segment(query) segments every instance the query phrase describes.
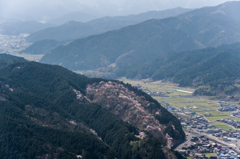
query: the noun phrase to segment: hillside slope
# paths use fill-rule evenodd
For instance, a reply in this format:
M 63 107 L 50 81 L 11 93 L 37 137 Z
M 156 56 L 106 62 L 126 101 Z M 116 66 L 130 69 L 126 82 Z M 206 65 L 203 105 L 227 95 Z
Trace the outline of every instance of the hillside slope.
M 31 158 L 35 157 L 44 158 L 73 158 L 77 155 L 81 155 L 85 158 L 168 158 L 181 158 L 181 155 L 166 148 L 161 148 L 166 145 L 170 147 L 174 144 L 184 139 L 185 135 L 178 119 L 161 106 L 159 103 L 146 94 L 130 86 L 117 81 L 109 81 L 101 79 L 91 79 L 81 75 L 76 74 L 59 66 L 46 65 L 33 62 L 15 62 L 0 69 L 0 102 L 1 106 L 0 111 L 1 122 L 0 127 L 0 142 L 1 148 L 0 155 L 6 158 L 10 156 L 14 158 Z M 108 96 L 108 91 L 115 91 L 119 92 L 109 100 L 110 108 L 103 103 L 97 99 L 103 96 Z M 106 90 L 99 90 L 100 95 L 89 92 L 90 88 L 104 84 L 103 88 L 107 88 L 106 84 L 114 84 L 114 88 L 110 87 Z M 132 94 L 136 99 L 132 100 L 132 104 L 126 105 L 125 100 L 117 100 L 121 94 L 127 95 Z M 138 127 L 129 124 L 143 120 L 147 123 L 135 125 Z M 140 135 L 142 139 L 135 136 Z M 105 98 L 105 102 L 109 101 Z
M 240 76 L 240 43 L 236 43 L 231 45 L 224 45 L 214 48 L 209 48 L 178 53 L 170 53 L 166 56 L 163 57 L 161 56 L 147 60 L 145 62 L 138 66 L 131 64 L 118 70 L 115 71 L 121 74 L 125 71 L 127 78 L 138 78 L 142 79 L 147 78 L 151 78 L 154 80 L 168 80 L 172 82 L 177 83 L 181 86 L 194 86 L 192 87 L 206 86 L 208 85 L 212 87 L 213 91 L 202 93 L 208 95 L 215 95 L 224 92 L 229 95 L 237 91 L 238 89 L 235 85 L 236 81 Z M 231 85 L 232 89 L 229 89 Z M 195 92 L 198 94 L 201 92 Z

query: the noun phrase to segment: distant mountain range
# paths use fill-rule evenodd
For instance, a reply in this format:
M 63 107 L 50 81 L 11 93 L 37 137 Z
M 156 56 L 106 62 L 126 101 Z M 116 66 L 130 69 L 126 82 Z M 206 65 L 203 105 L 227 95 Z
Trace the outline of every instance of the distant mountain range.
M 229 91 L 228 87 L 233 86 L 236 82 L 239 76 L 239 57 L 238 53 L 239 47 L 239 43 L 229 45 L 240 41 L 240 20 L 237 18 L 240 14 L 240 2 L 228 2 L 215 7 L 207 7 L 191 11 L 175 17 L 168 18 L 157 20 L 149 20 L 139 24 L 126 27 L 119 30 L 113 31 L 98 35 L 92 36 L 82 39 L 76 40 L 65 46 L 61 46 L 53 50 L 42 58 L 40 62 L 51 64 L 57 64 L 73 70 L 92 70 L 115 73 L 115 77 L 140 78 L 153 78 L 154 80 L 167 79 L 183 86 L 193 86 L 197 87 L 205 85 L 209 85 L 211 88 L 218 89 L 217 92 L 233 93 L 234 89 Z M 204 94 L 217 94 L 213 91 L 209 93 Z M 218 83 L 221 88 L 215 87 Z M 229 44 L 227 45 L 219 46 L 223 44 Z M 209 47 L 218 47 L 216 48 L 207 48 Z
M 60 26 L 51 28 L 48 28 L 32 34 L 26 39 L 30 42 L 35 42 L 40 40 L 49 39 L 53 39 L 59 41 L 72 40 L 81 38 L 86 37 L 92 35 L 103 33 L 108 31 L 113 30 L 119 29 L 123 27 L 135 24 L 151 19 L 159 19 L 174 16 L 190 11 L 190 9 L 176 8 L 175 9 L 171 9 L 163 11 L 155 11 L 144 13 L 137 15 L 126 16 L 114 17 L 106 17 L 90 21 L 90 22 L 85 23 L 73 21 L 68 22 Z
M 1 121 L 0 128 L 0 145 L 4 145 L 1 149 L 0 156 L 16 158 L 20 156 L 25 158 L 54 159 L 60 159 L 77 158 L 77 155 L 81 155 L 83 159 L 103 158 L 110 159 L 116 158 L 123 159 L 127 158 L 132 159 L 139 158 L 160 159 L 184 159 L 179 153 L 169 150 L 166 146 L 171 147 L 176 144 L 185 139 L 185 135 L 180 124 L 179 120 L 164 108 L 155 100 L 145 93 L 127 84 L 117 81 L 92 78 L 76 74 L 60 66 L 47 65 L 34 62 L 28 62 L 23 59 L 4 54 L 0 54 L 0 117 Z
M 34 21 L 13 21 L 11 22 L 4 22 L 0 23 L 0 34 L 9 35 L 19 35 L 21 33 L 26 33 L 30 34 L 50 27 L 57 26 L 52 24 L 46 23 L 42 23 Z
M 63 15 L 59 17 L 48 21 L 48 23 L 54 24 L 57 25 L 61 25 L 69 21 L 73 21 L 86 22 L 96 19 L 96 17 L 90 14 L 82 12 L 70 12 L 72 13 L 68 13 Z
M 41 62 L 52 64 L 59 64 L 67 68 L 74 70 L 85 70 L 96 69 L 102 67 L 107 67 L 112 64 L 117 64 L 117 67 L 127 67 L 132 64 L 138 65 L 149 59 L 171 52 L 178 52 L 203 48 L 211 46 L 215 46 L 232 43 L 240 41 L 240 21 L 235 19 L 239 12 L 240 2 L 230 2 L 214 7 L 210 7 L 199 9 L 174 17 L 158 20 L 149 20 L 139 24 L 126 27 L 119 30 L 113 31 L 98 35 L 92 36 L 82 39 L 76 40 L 65 46 L 61 46 L 53 50 L 42 58 Z M 118 75 L 126 76 L 125 71 Z

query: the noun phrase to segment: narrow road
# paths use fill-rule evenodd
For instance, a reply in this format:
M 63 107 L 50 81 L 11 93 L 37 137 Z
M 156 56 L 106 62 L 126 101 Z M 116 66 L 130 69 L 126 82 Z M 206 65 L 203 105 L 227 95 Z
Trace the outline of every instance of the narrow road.
M 187 144 L 188 145 L 192 144 L 191 143 L 191 139 L 193 135 L 194 134 L 188 133 L 185 132 L 186 136 L 187 134 L 186 138 L 185 142 L 184 142 L 175 148 L 174 150 L 178 150 L 182 149 L 183 146 Z

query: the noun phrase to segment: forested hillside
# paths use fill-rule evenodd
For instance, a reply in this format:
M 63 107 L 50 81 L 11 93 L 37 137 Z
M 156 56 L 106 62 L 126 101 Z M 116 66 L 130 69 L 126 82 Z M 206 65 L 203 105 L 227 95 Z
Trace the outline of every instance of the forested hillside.
M 193 38 L 189 37 L 187 34 L 180 30 L 176 29 L 174 25 L 168 26 L 167 23 L 171 23 L 180 20 L 177 18 L 169 18 L 171 19 L 159 20 L 150 20 L 146 22 L 136 25 L 131 26 L 115 31 L 108 32 L 104 34 L 93 36 L 83 39 L 76 40 L 65 46 L 61 46 L 51 51 L 51 53 L 46 54 L 40 61 L 44 63 L 55 64 L 60 64 L 64 67 L 74 70 L 84 70 L 93 69 L 101 67 L 106 67 L 113 63 L 120 61 L 124 62 L 129 63 L 129 61 L 134 62 L 140 62 L 148 58 L 157 56 L 168 52 L 183 51 L 199 48 L 199 45 L 195 43 Z
M 33 62 L 21 62 L 14 60 L 3 65 L 0 71 L 0 116 L 1 120 L 0 129 L 0 144 L 1 148 L 0 155 L 4 158 L 42 158 L 76 158 L 76 155 L 81 155 L 86 159 L 100 158 L 181 158 L 181 156 L 165 147 L 167 141 L 172 139 L 175 143 L 186 138 L 179 121 L 159 104 L 159 103 L 143 92 L 134 88 L 130 85 L 126 85 L 118 81 L 109 81 L 101 79 L 92 79 L 72 72 L 59 66 L 46 65 Z M 143 103 L 149 102 L 148 108 L 140 106 L 143 111 L 157 120 L 161 127 L 161 131 L 165 136 L 156 138 L 154 134 L 149 131 L 140 127 L 136 127 L 130 124 L 134 119 L 126 121 L 121 119 L 119 115 L 115 114 L 109 109 L 89 98 L 86 96 L 92 97 L 86 89 L 90 86 L 99 84 L 102 82 L 114 82 L 127 92 L 132 90 Z M 125 106 L 119 101 L 118 106 Z M 151 114 L 150 110 L 155 113 Z
M 134 63 L 130 63 L 127 65 L 123 65 L 116 70 L 118 76 L 124 75 L 128 78 L 151 78 L 154 80 L 168 80 L 172 82 L 177 83 L 181 86 L 194 86 L 192 87 L 207 86 L 205 87 L 200 87 L 200 90 L 196 90 L 195 94 L 202 95 L 215 95 L 220 93 L 224 93 L 228 95 L 231 95 L 238 90 L 238 87 L 235 85 L 240 75 L 240 43 L 229 45 L 223 45 L 216 48 L 210 48 L 178 53 L 169 53 L 168 55 L 150 59 L 143 63 L 139 66 L 134 65 Z

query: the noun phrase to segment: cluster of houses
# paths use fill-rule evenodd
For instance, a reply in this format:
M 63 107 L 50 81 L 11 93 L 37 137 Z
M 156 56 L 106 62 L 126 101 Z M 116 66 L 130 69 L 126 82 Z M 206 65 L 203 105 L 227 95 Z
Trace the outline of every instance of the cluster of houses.
M 236 121 L 228 119 L 221 119 L 220 121 L 227 124 L 232 126 L 236 128 L 240 128 L 240 121 Z
M 233 147 L 223 146 L 214 141 L 210 141 L 204 136 L 210 134 L 227 143 L 237 145 L 238 141 L 240 138 L 240 131 L 232 132 L 226 131 L 220 128 L 216 128 L 215 126 L 210 124 L 208 120 L 204 117 L 212 115 L 207 112 L 203 115 L 199 115 L 192 111 L 192 108 L 177 108 L 168 104 L 169 103 L 161 101 L 161 105 L 165 106 L 166 109 L 177 117 L 181 123 L 182 126 L 187 129 L 197 133 L 199 133 L 203 136 L 196 136 L 192 137 L 190 144 L 183 146 L 181 150 L 178 150 L 182 155 L 186 157 L 190 156 L 192 158 L 196 158 L 209 159 L 204 155 L 207 153 L 212 153 L 216 154 L 208 158 L 211 159 L 240 159 L 240 154 L 239 156 Z M 223 102 L 219 102 L 224 110 L 229 110 L 237 111 L 238 107 L 227 103 L 222 101 Z M 217 122 L 223 122 L 233 126 L 240 129 L 240 121 L 236 122 L 232 120 L 222 119 Z M 188 115 L 188 118 L 183 118 L 180 114 Z M 233 113 L 233 117 L 234 116 L 240 115 L 240 113 Z M 197 106 L 193 106 L 194 109 L 197 109 Z
M 238 155 L 235 151 L 230 148 L 232 147 L 225 147 L 218 144 L 217 145 L 214 149 L 213 151 L 216 155 L 217 153 L 217 155 L 219 159 L 240 159 L 240 155 Z
M 219 108 L 219 111 L 238 111 L 236 110 L 240 108 L 240 107 L 236 106 L 237 105 L 229 104 L 230 103 L 223 101 L 219 101 L 221 102 L 217 102 L 220 104 L 221 108 Z
M 208 157 L 205 156 L 205 153 L 214 153 L 215 155 L 209 157 L 209 158 L 210 159 L 218 159 L 216 158 L 225 159 L 239 159 L 240 157 L 235 151 L 231 149 L 231 147 L 222 146 L 221 144 L 218 144 L 213 141 L 211 141 L 203 136 L 193 136 L 191 139 L 191 144 L 189 145 L 183 146 L 181 150 L 178 150 L 182 155 L 186 157 L 191 156 L 189 157 L 197 158 L 208 159 Z
M 0 48 L 4 48 L 5 49 L 1 49 L 0 52 L 8 53 L 12 53 L 8 51 L 10 50 L 8 49 L 24 49 L 30 46 L 30 42 L 29 44 L 25 39 L 25 35 L 21 34 L 18 36 L 12 36 L 8 35 L 10 36 L 5 35 L 0 37 Z
M 193 136 L 191 140 L 191 144 L 189 145 L 183 146 L 181 150 L 178 151 L 183 155 L 187 157 L 187 156 L 191 156 L 195 158 L 205 158 L 204 152 L 205 153 L 212 153 L 213 151 L 213 149 L 210 149 L 210 147 L 209 140 L 203 136 Z
M 165 107 L 168 111 L 173 112 L 183 113 L 187 115 L 194 115 L 197 113 L 193 111 L 192 112 L 192 108 L 184 108 L 186 107 L 180 108 L 174 107 L 168 104 L 167 102 L 161 101 L 160 104 L 164 106 L 165 106 Z
M 211 114 L 206 112 L 204 115 L 199 115 L 192 111 L 192 108 L 178 108 L 172 106 L 167 103 L 162 101 L 161 104 L 162 105 L 170 112 L 171 112 L 178 118 L 181 123 L 181 125 L 185 128 L 194 132 L 198 132 L 201 134 L 206 134 L 204 135 L 210 134 L 216 137 L 222 138 L 219 140 L 222 140 L 230 144 L 237 144 L 238 140 L 239 138 L 240 140 L 240 130 L 235 132 L 228 132 L 222 129 L 218 128 L 217 128 L 213 125 L 211 125 L 207 119 L 203 116 L 211 116 Z M 182 149 L 178 151 L 183 155 L 187 157 L 189 156 L 192 158 L 197 158 L 208 159 L 205 155 L 205 153 L 215 153 L 216 156 L 213 156 L 209 157 L 209 159 L 240 159 L 240 156 L 230 147 L 223 146 L 220 144 L 218 144 L 214 141 L 210 141 L 206 138 L 204 136 L 198 136 L 192 137 L 191 141 L 191 145 L 187 145 L 182 147 Z M 223 109 L 220 110 L 237 111 L 238 107 L 227 103 L 228 102 L 223 102 L 219 102 L 221 105 Z M 221 122 L 220 121 L 228 124 L 233 126 L 237 128 L 239 127 L 240 129 L 240 121 L 236 122 L 232 120 L 223 119 L 217 121 Z M 184 118 L 181 116 L 177 114 L 181 113 L 180 114 L 192 115 L 188 117 L 190 118 Z M 232 116 L 236 116 L 240 114 L 236 113 Z M 193 109 L 198 109 L 194 105 Z M 178 112 L 179 113 L 174 113 L 174 112 Z
M 185 127 L 191 130 L 193 128 L 200 129 L 198 130 L 203 129 L 205 129 L 214 127 L 214 126 L 209 124 L 207 120 L 201 115 L 193 115 L 195 116 L 191 116 L 193 117 L 191 118 L 186 119 L 186 120 L 181 117 L 178 117 L 178 118 L 180 121 L 183 127 Z
M 225 147 L 220 144 L 214 143 L 216 142 L 211 141 L 203 136 L 193 136 L 191 140 L 191 144 L 187 146 L 183 146 L 181 150 L 179 150 L 180 153 L 185 156 L 190 156 L 196 158 L 208 159 L 209 158 L 205 156 L 205 153 L 214 153 L 217 155 L 215 156 L 208 157 L 211 159 L 215 159 L 219 158 L 224 159 L 235 159 L 238 157 L 240 157 L 234 150 L 231 150 L 231 147 Z
M 233 111 L 232 116 L 240 118 L 240 112 L 234 112 Z
M 226 142 L 237 143 L 237 139 L 240 139 L 240 135 L 238 131 L 234 132 L 219 131 L 218 133 L 215 133 L 215 130 L 214 133 L 211 133 L 212 135 L 217 137 L 221 137 L 224 142 Z

